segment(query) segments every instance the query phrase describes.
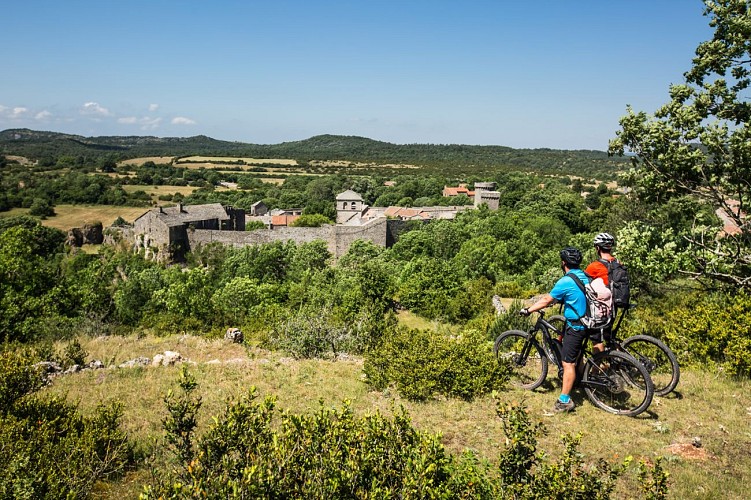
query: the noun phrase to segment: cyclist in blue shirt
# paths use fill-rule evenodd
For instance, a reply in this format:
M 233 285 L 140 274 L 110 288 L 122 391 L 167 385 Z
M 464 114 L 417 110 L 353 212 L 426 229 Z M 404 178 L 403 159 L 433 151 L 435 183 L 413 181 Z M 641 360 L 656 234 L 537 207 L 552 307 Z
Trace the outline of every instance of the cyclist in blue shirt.
M 571 411 L 576 407 L 570 396 L 576 377 L 576 363 L 589 334 L 580 320 L 586 311 L 586 297 L 573 279 L 566 275 L 573 273 L 586 285 L 590 280 L 580 268 L 582 254 L 577 248 L 568 247 L 560 251 L 561 266 L 565 276 L 558 280 L 551 291 L 530 307 L 521 310 L 520 314 L 527 316 L 531 313 L 545 308 L 557 302 L 564 304 L 564 315 L 566 319 L 566 326 L 562 344 L 562 356 L 563 372 L 562 391 L 554 406 L 553 410 L 557 412 Z

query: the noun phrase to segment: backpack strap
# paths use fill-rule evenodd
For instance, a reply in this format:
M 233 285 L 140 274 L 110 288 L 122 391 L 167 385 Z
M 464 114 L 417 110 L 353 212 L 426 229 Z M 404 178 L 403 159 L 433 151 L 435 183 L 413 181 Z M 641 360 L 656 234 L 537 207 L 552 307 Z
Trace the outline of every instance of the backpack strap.
M 584 314 L 580 315 L 576 321 L 581 325 L 581 319 L 587 314 L 588 308 L 588 300 L 587 295 L 585 290 L 585 286 L 581 279 L 573 273 L 569 273 L 565 275 L 571 277 L 576 284 L 580 290 L 584 295 L 586 304 L 585 306 L 585 310 Z M 592 278 L 585 273 L 589 280 Z M 573 310 L 576 315 L 577 313 L 572 306 L 572 310 Z

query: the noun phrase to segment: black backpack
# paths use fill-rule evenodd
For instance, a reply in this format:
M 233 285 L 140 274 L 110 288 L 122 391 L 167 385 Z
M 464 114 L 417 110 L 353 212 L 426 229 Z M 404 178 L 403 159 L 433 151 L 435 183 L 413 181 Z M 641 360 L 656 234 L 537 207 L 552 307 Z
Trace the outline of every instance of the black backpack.
M 608 284 L 611 289 L 614 307 L 623 308 L 628 307 L 630 300 L 630 281 L 626 267 L 616 259 L 609 261 L 602 259 L 598 259 L 608 270 Z

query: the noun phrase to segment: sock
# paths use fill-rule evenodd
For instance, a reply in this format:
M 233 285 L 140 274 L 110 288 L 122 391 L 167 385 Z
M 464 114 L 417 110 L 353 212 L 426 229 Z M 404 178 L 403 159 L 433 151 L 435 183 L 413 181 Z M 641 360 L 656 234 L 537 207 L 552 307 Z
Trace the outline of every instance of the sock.
M 559 401 L 562 403 L 566 404 L 570 402 L 570 396 L 566 394 L 561 394 L 559 397 Z

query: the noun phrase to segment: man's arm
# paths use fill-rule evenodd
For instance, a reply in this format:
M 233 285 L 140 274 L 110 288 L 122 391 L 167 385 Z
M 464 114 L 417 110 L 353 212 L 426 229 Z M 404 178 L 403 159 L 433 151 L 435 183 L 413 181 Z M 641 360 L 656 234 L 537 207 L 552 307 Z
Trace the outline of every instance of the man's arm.
M 556 300 L 549 294 L 545 294 L 545 295 L 541 297 L 538 301 L 529 307 L 521 310 L 526 312 L 528 314 L 543 309 L 553 304 Z

